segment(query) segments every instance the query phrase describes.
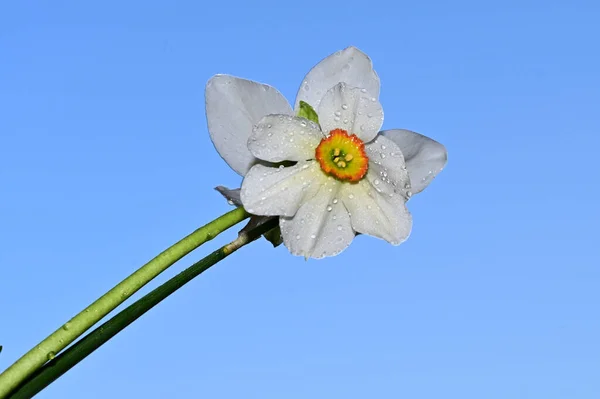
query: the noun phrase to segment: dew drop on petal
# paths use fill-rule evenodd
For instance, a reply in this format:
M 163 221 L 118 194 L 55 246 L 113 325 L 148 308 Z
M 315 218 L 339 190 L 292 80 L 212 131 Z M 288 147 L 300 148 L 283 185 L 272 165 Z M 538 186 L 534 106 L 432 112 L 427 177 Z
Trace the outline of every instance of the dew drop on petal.
M 331 207 L 333 206 L 327 206 L 326 210 L 329 212 L 331 212 L 333 208 Z
M 315 239 L 316 237 L 316 235 L 312 234 L 311 237 L 311 239 Z
M 368 91 L 364 88 L 362 88 L 361 91 L 362 93 L 366 93 Z
M 341 112 L 339 111 L 335 111 L 335 116 L 341 116 Z
M 385 158 L 385 154 L 384 153 L 380 153 L 380 156 L 383 160 Z
M 342 225 L 338 225 L 337 228 L 338 231 L 341 231 L 343 229 Z
M 342 104 L 342 108 L 343 110 L 347 110 L 348 109 L 348 105 L 346 104 Z
M 336 198 L 335 198 L 331 201 L 335 204 L 337 204 L 338 203 L 338 199 Z
M 296 237 L 296 240 L 299 240 L 300 239 L 300 235 L 296 235 L 295 239 Z
M 349 199 L 353 199 L 354 197 L 354 196 L 351 192 L 348 196 Z
M 375 179 L 374 182 L 375 185 L 379 185 L 380 184 L 380 180 L 379 179 Z

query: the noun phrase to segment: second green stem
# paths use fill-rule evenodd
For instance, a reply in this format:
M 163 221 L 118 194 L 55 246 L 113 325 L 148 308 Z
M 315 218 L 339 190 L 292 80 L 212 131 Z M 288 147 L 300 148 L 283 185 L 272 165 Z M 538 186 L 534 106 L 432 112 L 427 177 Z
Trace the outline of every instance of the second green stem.
M 0 399 L 4 398 L 25 379 L 77 338 L 145 285 L 177 261 L 207 241 L 212 239 L 225 230 L 249 217 L 243 208 L 236 208 L 195 231 L 158 255 L 94 302 L 29 351 L 0 375 Z

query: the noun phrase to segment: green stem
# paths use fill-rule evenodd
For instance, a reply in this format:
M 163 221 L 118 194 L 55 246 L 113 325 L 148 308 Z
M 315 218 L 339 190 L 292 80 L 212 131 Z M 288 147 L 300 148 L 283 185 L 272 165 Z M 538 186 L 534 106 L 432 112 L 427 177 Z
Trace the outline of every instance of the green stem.
M 177 261 L 207 241 L 212 239 L 225 230 L 245 219 L 249 216 L 243 208 L 236 208 L 195 231 L 161 253 L 121 282 L 82 311 L 37 345 L 18 360 L 0 375 L 0 399 L 4 398 L 16 387 L 29 376 L 63 349 L 141 288 Z
M 163 284 L 117 314 L 38 370 L 6 399 L 30 399 L 90 354 L 168 296 L 224 258 L 238 249 L 259 237 L 262 234 L 277 226 L 277 217 L 270 221 L 251 230 L 243 233 L 233 242 L 220 248 Z

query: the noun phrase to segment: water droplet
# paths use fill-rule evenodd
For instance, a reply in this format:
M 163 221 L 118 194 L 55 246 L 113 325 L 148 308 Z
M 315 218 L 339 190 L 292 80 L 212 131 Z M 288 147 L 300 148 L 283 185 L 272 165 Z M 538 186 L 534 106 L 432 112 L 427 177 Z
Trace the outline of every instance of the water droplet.
M 373 114 L 372 113 L 368 113 L 367 116 L 368 118 L 372 118 L 373 116 Z
M 317 236 L 313 234 L 312 236 L 311 234 L 311 239 L 315 239 L 316 237 Z
M 332 200 L 333 204 L 337 204 L 338 203 L 338 199 L 336 198 L 335 198 Z
M 47 358 L 49 361 L 55 358 L 56 354 L 56 353 L 52 351 L 47 354 Z
M 367 90 L 363 88 L 360 90 L 362 93 L 366 93 L 367 91 Z
M 309 165 L 308 164 L 304 164 L 302 167 L 303 170 L 309 168 Z
M 68 321 L 67 323 L 66 323 L 62 326 L 63 330 L 68 331 L 70 329 L 71 325 Z
M 378 100 L 374 97 L 372 97 L 371 100 L 371 102 L 375 102 Z
M 340 119 L 341 118 L 337 116 L 335 117 L 334 118 L 335 121 L 339 121 Z
M 300 235 L 296 235 L 296 240 L 299 240 L 300 239 Z
M 412 195 L 412 192 L 411 191 L 407 191 L 406 194 L 406 195 L 409 199 Z
M 380 184 L 380 180 L 379 179 L 375 179 L 374 183 L 375 185 L 379 185 Z
M 360 130 L 363 131 L 367 128 L 366 127 L 364 124 L 360 126 Z
M 346 104 L 342 104 L 342 106 L 341 106 L 343 110 L 347 110 L 348 109 L 348 105 Z
M 341 116 L 341 112 L 339 111 L 335 111 L 335 116 Z
M 382 144 L 381 147 L 382 150 L 385 150 L 386 148 L 386 146 Z
M 335 220 L 337 219 L 337 216 L 335 215 L 333 215 L 332 219 Z
M 338 231 L 341 231 L 343 229 L 342 225 L 338 225 L 337 228 Z
M 302 122 L 300 123 L 302 127 L 306 127 L 307 125 L 308 124 L 304 121 L 300 121 Z
M 404 188 L 406 189 L 410 189 L 410 184 L 409 183 L 405 183 Z
M 267 128 L 272 128 L 272 125 L 271 124 L 267 124 Z
M 327 206 L 327 208 L 326 208 L 328 212 L 331 212 L 333 208 L 331 207 L 333 206 Z
M 344 119 L 343 122 L 345 124 L 349 123 L 348 122 L 348 119 Z
M 384 153 L 380 153 L 380 156 L 383 160 L 385 158 L 385 154 Z
M 348 195 L 349 200 L 350 199 L 353 199 L 354 197 L 354 196 L 352 193 Z

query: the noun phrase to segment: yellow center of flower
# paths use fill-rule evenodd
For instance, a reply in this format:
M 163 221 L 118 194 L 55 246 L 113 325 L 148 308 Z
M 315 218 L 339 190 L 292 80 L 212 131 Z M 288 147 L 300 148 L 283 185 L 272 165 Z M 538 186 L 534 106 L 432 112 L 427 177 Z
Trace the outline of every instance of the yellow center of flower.
M 328 137 L 321 140 L 320 144 L 316 147 L 316 158 L 319 162 L 322 170 L 326 173 L 342 181 L 357 182 L 364 177 L 368 169 L 368 158 L 365 152 L 363 141 L 353 134 L 349 135 L 347 131 L 340 129 L 336 129 L 331 131 Z

